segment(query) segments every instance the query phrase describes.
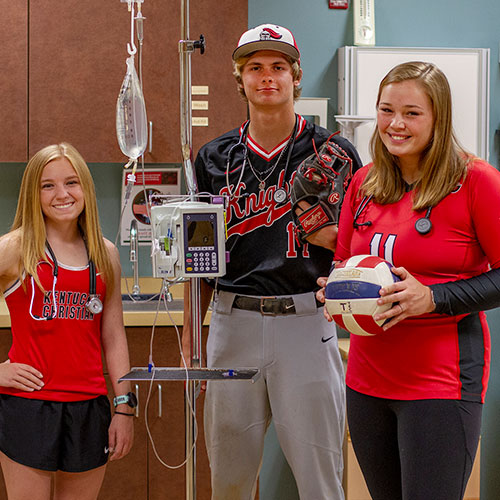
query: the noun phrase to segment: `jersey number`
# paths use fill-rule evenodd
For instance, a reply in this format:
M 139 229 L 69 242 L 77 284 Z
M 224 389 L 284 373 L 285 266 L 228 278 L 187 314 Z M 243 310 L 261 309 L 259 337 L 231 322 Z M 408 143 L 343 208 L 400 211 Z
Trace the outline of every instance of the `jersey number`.
M 289 222 L 286 229 L 288 237 L 288 250 L 286 256 L 288 258 L 297 258 L 298 254 L 297 253 L 296 244 L 297 242 L 295 236 L 295 226 L 293 222 Z M 308 243 L 304 243 L 302 246 L 302 258 L 309 258 Z
M 381 233 L 375 233 L 372 238 L 370 245 L 370 254 L 376 256 L 383 258 L 387 261 L 394 265 L 393 258 L 393 254 L 396 237 L 396 234 L 390 234 L 386 237 L 384 242 L 382 244 L 383 234 Z

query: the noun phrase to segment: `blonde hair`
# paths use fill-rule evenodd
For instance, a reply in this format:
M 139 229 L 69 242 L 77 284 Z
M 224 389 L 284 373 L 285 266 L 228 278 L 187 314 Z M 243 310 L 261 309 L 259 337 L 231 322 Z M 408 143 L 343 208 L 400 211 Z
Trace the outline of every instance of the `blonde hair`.
M 240 58 L 233 62 L 233 74 L 236 80 L 238 91 L 245 102 L 248 102 L 248 100 L 243 87 L 242 72 L 244 67 L 248 61 L 256 52 L 253 52 Z M 302 71 L 299 62 L 287 54 L 282 53 L 282 56 L 288 61 L 291 66 L 291 73 L 294 81 L 301 79 Z M 295 86 L 293 96 L 295 102 L 300 96 L 302 92 L 302 88 L 299 86 Z
M 413 210 L 419 210 L 434 206 L 454 189 L 466 173 L 469 154 L 459 145 L 452 127 L 452 104 L 450 87 L 446 75 L 433 64 L 418 61 L 403 63 L 393 68 L 380 83 L 376 104 L 378 108 L 383 89 L 390 84 L 411 80 L 415 81 L 430 99 L 434 118 L 432 134 L 428 145 L 422 153 L 420 161 L 422 176 L 417 182 L 413 202 Z M 377 202 L 382 204 L 395 203 L 401 199 L 405 191 L 405 184 L 399 166 L 399 159 L 390 153 L 384 145 L 376 127 L 370 142 L 370 149 L 374 164 L 361 187 L 362 195 L 372 195 Z
M 84 208 L 78 219 L 78 225 L 87 245 L 89 257 L 94 263 L 97 269 L 103 274 L 108 290 L 112 290 L 114 281 L 112 264 L 106 247 L 100 227 L 94 183 L 89 169 L 85 161 L 76 149 L 67 142 L 48 146 L 37 152 L 29 161 L 25 169 L 21 184 L 16 213 L 11 231 L 19 230 L 20 238 L 21 270 L 34 277 L 39 287 L 43 289 L 37 275 L 36 268 L 39 261 L 45 257 L 46 231 L 40 200 L 40 183 L 43 169 L 51 161 L 64 158 L 71 163 L 79 179 L 84 196 Z

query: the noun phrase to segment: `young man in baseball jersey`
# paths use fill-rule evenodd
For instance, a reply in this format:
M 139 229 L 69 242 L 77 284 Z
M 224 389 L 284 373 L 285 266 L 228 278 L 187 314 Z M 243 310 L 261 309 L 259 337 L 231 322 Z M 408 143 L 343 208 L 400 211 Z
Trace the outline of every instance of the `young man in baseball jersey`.
M 341 482 L 343 469 L 342 450 L 344 431 L 344 376 L 334 326 L 324 321 L 321 304 L 315 301 L 316 279 L 329 271 L 336 242 L 337 225 L 329 225 L 313 233 L 306 243 L 299 243 L 291 213 L 290 184 L 298 166 L 328 139 L 330 132 L 305 120 L 294 112 L 294 101 L 300 94 L 300 55 L 293 36 L 287 28 L 265 24 L 243 33 L 233 55 L 234 71 L 239 91 L 248 103 L 249 121 L 205 145 L 199 152 L 195 165 L 199 191 L 228 196 L 226 249 L 231 253 L 226 275 L 202 284 L 202 307 L 203 313 L 215 288 L 215 299 L 207 346 L 207 367 L 258 367 L 262 375 L 256 383 L 233 381 L 208 383 L 205 405 L 205 431 L 212 478 L 212 498 L 219 500 L 249 500 L 254 498 L 263 451 L 265 433 L 272 417 L 281 447 L 293 472 L 302 500 L 340 500 L 344 498 Z M 333 140 L 348 154 L 356 170 L 361 165 L 353 145 L 337 135 Z M 188 358 L 190 347 L 190 327 L 187 323 L 183 335 L 184 352 Z

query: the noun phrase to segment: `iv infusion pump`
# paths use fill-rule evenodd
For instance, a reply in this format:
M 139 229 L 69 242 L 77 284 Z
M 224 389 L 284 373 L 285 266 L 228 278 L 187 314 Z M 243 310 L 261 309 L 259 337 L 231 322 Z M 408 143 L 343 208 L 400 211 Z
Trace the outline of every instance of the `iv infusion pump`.
M 224 275 L 226 270 L 225 233 L 224 204 L 193 201 L 182 201 L 178 202 L 169 202 L 151 207 L 153 277 L 160 278 L 195 277 L 215 277 Z

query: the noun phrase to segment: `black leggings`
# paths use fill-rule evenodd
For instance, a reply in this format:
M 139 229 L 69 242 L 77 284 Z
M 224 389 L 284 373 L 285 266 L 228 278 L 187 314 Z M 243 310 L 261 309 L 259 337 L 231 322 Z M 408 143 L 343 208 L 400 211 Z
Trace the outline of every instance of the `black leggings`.
M 479 440 L 482 410 L 482 403 L 454 400 L 423 400 L 407 401 L 384 399 L 368 396 L 347 388 L 347 408 L 348 424 L 354 450 L 373 500 L 462 500 L 471 471 Z

